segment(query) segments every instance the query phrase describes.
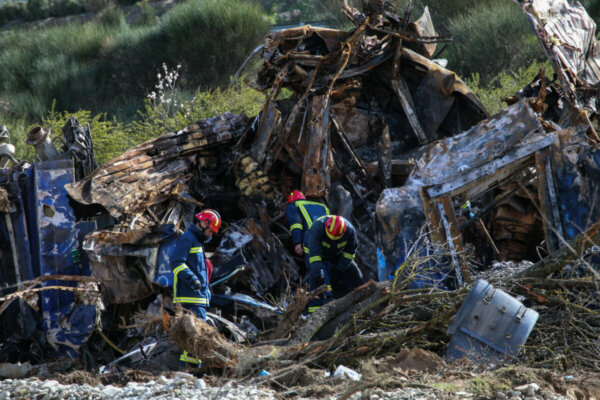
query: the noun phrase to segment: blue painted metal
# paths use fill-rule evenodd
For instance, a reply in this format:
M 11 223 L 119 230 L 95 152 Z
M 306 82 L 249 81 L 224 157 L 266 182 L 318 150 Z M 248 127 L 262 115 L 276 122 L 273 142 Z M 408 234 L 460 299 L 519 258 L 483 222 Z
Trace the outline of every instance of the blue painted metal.
M 578 234 L 586 230 L 589 226 L 600 218 L 600 207 L 597 200 L 600 195 L 600 149 L 591 149 L 584 145 L 580 145 L 576 152 L 573 145 L 564 151 L 565 154 L 553 159 L 554 169 L 556 180 L 558 202 L 564 231 L 565 239 L 572 240 Z M 572 154 L 576 154 L 578 158 L 571 158 Z
M 34 168 L 36 203 L 36 214 L 38 230 L 40 275 L 76 275 L 78 272 L 72 260 L 71 250 L 78 247 L 77 239 L 78 233 L 75 227 L 75 217 L 73 211 L 69 205 L 64 186 L 73 182 L 74 171 L 71 160 L 42 161 L 35 164 Z M 74 297 L 73 292 L 65 291 L 50 290 L 42 292 L 41 301 L 44 330 L 48 331 L 59 326 L 61 318 L 69 313 L 73 307 Z M 48 281 L 45 286 L 61 285 L 66 286 L 74 286 L 72 282 Z
M 95 229 L 95 223 L 89 222 L 76 223 L 74 212 L 70 206 L 65 185 L 74 181 L 74 168 L 71 160 L 54 160 L 35 163 L 34 168 L 35 217 L 37 224 L 37 238 L 39 245 L 39 261 L 40 275 L 91 275 L 89 265 L 81 250 L 81 240 L 85 234 Z M 73 292 L 62 290 L 48 290 L 41 292 L 42 325 L 48 340 L 57 351 L 58 356 L 65 355 L 75 359 L 78 355 L 78 348 L 86 341 L 94 328 L 96 316 L 96 308 L 92 305 L 75 305 Z M 44 283 L 45 286 L 75 286 L 75 282 L 57 281 L 53 280 Z
M 177 241 L 177 237 L 173 236 L 161 243 L 158 250 L 155 275 L 153 281 L 157 284 L 164 287 L 173 287 L 174 277 L 171 267 L 171 262 L 170 260 L 171 254 L 175 247 Z
M 494 289 L 486 280 L 478 280 L 475 284 L 448 328 L 448 332 L 454 335 L 448 346 L 445 358 L 450 362 L 461 358 L 467 357 L 475 361 L 497 361 L 509 356 L 516 356 L 527 339 L 539 316 L 537 312 L 524 306 L 521 302 L 499 289 Z

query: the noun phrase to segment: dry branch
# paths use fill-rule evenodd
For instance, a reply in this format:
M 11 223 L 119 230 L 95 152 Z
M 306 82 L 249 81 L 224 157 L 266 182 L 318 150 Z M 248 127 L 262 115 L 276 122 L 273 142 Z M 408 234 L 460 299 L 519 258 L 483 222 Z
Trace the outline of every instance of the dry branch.
M 579 258 L 583 253 L 587 249 L 600 241 L 600 221 L 598 221 L 585 231 L 576 236 L 573 240 L 564 244 L 561 248 L 527 269 L 515 275 L 516 278 L 531 277 L 544 278 L 563 269 L 567 264 L 573 262 Z

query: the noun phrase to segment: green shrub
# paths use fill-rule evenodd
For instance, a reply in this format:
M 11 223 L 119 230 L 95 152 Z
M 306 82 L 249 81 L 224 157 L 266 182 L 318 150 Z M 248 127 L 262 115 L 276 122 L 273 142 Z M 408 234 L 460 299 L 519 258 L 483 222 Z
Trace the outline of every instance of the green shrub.
M 22 1 L 17 2 L 13 2 L 4 4 L 0 7 L 0 26 L 12 21 L 21 19 L 25 20 L 29 18 L 27 3 Z
M 30 19 L 38 19 L 45 18 L 49 16 L 48 12 L 49 10 L 49 4 L 48 0 L 27 0 L 27 8 Z
M 51 106 L 51 101 L 56 99 L 58 109 L 73 109 L 96 106 L 94 92 L 97 66 L 94 61 L 108 37 L 117 34 L 117 30 L 92 24 L 71 25 L 36 31 L 20 31 L 0 36 L 0 46 L 3 50 L 0 54 L 0 99 L 10 102 L 17 116 L 31 120 L 41 118 Z
M 34 148 L 25 143 L 27 132 L 36 125 L 51 129 L 52 138 L 62 138 L 62 128 L 69 117 L 75 116 L 83 126 L 90 123 L 96 158 L 99 164 L 103 164 L 128 149 L 147 140 L 182 128 L 205 118 L 211 117 L 225 112 L 244 113 L 251 117 L 258 113 L 264 102 L 264 95 L 239 82 L 235 87 L 205 91 L 197 91 L 194 95 L 180 91 L 174 86 L 174 90 L 165 92 L 166 98 L 180 99 L 174 107 L 171 102 L 145 100 L 143 111 L 139 111 L 138 120 L 128 123 L 122 123 L 104 113 L 96 114 L 86 110 L 81 110 L 74 112 L 57 112 L 55 102 L 39 124 L 32 124 L 20 119 L 3 119 L 2 123 L 8 125 L 11 141 L 16 147 L 16 159 L 35 162 Z
M 58 17 L 75 14 L 83 13 L 85 10 L 83 3 L 77 0 L 56 0 L 50 2 L 48 14 L 53 17 Z
M 157 21 L 157 17 L 155 9 L 151 5 L 146 2 L 142 2 L 144 3 L 138 4 L 139 12 L 139 17 L 135 24 L 138 26 L 152 26 L 156 25 Z
M 513 71 L 508 71 L 502 72 L 496 76 L 487 84 L 482 84 L 479 74 L 475 74 L 465 81 L 475 94 L 481 101 L 492 116 L 506 107 L 506 103 L 502 102 L 501 99 L 514 95 L 519 90 L 527 85 L 538 75 L 540 67 L 543 67 L 546 75 L 551 77 L 553 73 L 552 67 L 549 62 L 542 63 L 535 61 L 525 68 L 521 67 Z
M 461 75 L 479 74 L 483 82 L 487 82 L 492 77 L 504 70 L 527 65 L 534 59 L 541 60 L 545 58 L 542 50 L 526 18 L 519 7 L 508 1 L 503 1 L 474 7 L 470 12 L 458 15 L 449 22 L 449 28 L 454 38 L 454 42 L 450 47 L 446 56 L 449 62 L 448 67 Z
M 263 94 L 254 90 L 243 84 L 241 79 L 232 87 L 225 89 L 215 89 L 204 91 L 199 90 L 192 96 L 187 92 L 182 92 L 176 88 L 176 81 L 170 86 L 165 80 L 164 70 L 161 78 L 164 84 L 158 86 L 165 88 L 151 93 L 145 102 L 144 110 L 140 112 L 140 119 L 132 123 L 132 131 L 144 133 L 143 141 L 158 136 L 167 132 L 174 131 L 204 119 L 227 112 L 236 113 L 243 113 L 249 116 L 257 115 L 264 103 L 265 98 Z
M 102 11 L 99 15 L 97 23 L 99 25 L 111 28 L 125 28 L 126 24 L 125 17 L 123 11 L 119 8 L 113 5 L 110 5 Z

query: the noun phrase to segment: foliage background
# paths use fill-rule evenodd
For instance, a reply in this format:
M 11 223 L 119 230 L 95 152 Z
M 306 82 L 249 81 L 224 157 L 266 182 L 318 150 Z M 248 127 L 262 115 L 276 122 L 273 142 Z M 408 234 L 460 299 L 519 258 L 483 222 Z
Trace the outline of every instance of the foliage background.
M 305 22 L 344 29 L 351 27 L 339 11 L 344 0 L 177 0 L 167 13 L 156 3 L 146 0 L 33 0 L 26 1 L 0 0 L 0 123 L 8 125 L 20 159 L 33 159 L 33 150 L 24 145 L 26 132 L 35 125 L 44 124 L 58 133 L 69 115 L 74 115 L 84 124 L 90 122 L 99 160 L 104 162 L 137 143 L 224 111 L 240 112 L 255 116 L 262 102 L 263 96 L 242 84 L 227 88 L 230 78 L 253 48 L 262 43 L 264 35 L 279 24 L 293 24 Z M 452 34 L 455 40 L 438 55 L 449 60 L 448 67 L 463 77 L 492 114 L 505 107 L 499 99 L 513 94 L 533 78 L 542 64 L 550 71 L 537 40 L 520 8 L 510 0 L 413 0 L 413 21 L 421 15 L 425 6 L 429 7 L 438 34 Z M 176 88 L 163 88 L 164 100 L 150 98 L 149 94 L 156 89 L 159 73 L 164 80 L 163 65 L 170 71 L 177 70 Z M 600 16 L 600 0 L 582 0 L 588 12 L 596 21 Z M 396 8 L 401 15 L 409 0 L 395 0 Z M 349 1 L 360 9 L 360 0 Z

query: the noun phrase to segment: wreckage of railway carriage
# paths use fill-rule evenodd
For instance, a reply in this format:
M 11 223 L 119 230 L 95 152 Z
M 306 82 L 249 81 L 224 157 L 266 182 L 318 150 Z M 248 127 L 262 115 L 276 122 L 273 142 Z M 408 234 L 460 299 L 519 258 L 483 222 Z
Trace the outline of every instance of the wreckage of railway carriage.
M 345 5 L 344 12 L 356 27 L 348 32 L 307 26 L 272 32 L 257 51 L 263 61 L 256 83 L 266 94 L 265 106 L 256 118 L 226 113 L 138 145 L 96 169 L 89 132 L 72 120 L 64 127 L 65 145 L 59 155 L 42 130 L 31 133 L 30 141 L 41 161 L 31 165 L 13 160 L 1 169 L 0 191 L 2 248 L 3 304 L 0 313 L 13 304 L 42 320 L 3 338 L 5 344 L 25 339 L 37 343 L 47 342 L 60 353 L 74 357 L 94 331 L 103 329 L 97 322 L 105 306 L 112 310 L 113 320 L 103 319 L 104 329 L 116 326 L 115 310 L 121 305 L 145 304 L 158 293 L 168 299 L 173 279 L 168 258 L 177 238 L 200 206 L 219 209 L 226 224 L 221 240 L 208 250 L 215 265 L 213 306 L 226 310 L 224 315 L 251 315 L 236 325 L 214 314 L 238 341 L 256 338 L 258 321 L 266 328 L 277 325 L 281 309 L 265 303 L 266 298 L 280 299 L 287 289 L 302 287 L 302 260 L 293 257 L 283 215 L 283 195 L 298 187 L 308 196 L 327 202 L 331 210 L 350 219 L 358 229 L 360 246 L 356 259 L 368 279 L 389 280 L 409 257 L 433 251 L 419 244 L 424 240 L 443 243 L 450 251 L 431 272 L 431 264 L 413 277 L 414 286 L 457 287 L 470 280 L 469 251 L 487 263 L 493 259 L 536 259 L 555 250 L 600 219 L 598 196 L 600 152 L 593 121 L 596 117 L 596 86 L 600 77 L 596 56 L 595 25 L 581 6 L 559 1 L 520 2 L 553 66 L 559 80 L 551 81 L 543 74 L 508 101 L 512 105 L 491 118 L 467 85 L 435 57 L 438 43 L 451 40 L 437 35 L 427 9 L 419 19 L 410 23 L 411 7 L 400 18 L 388 2 L 367 2 L 362 11 Z M 560 21 L 567 20 L 578 29 L 566 33 Z M 280 100 L 283 87 L 293 94 Z

